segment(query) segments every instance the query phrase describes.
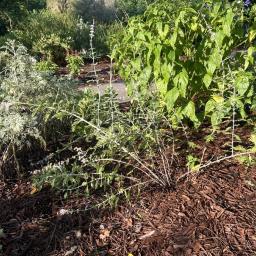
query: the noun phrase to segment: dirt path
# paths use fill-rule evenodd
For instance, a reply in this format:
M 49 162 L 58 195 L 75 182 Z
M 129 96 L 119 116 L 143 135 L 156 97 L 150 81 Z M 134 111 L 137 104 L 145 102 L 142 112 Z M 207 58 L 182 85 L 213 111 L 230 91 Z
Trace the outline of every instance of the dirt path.
M 97 63 L 96 62 L 95 68 L 97 76 L 98 84 L 98 86 L 95 81 L 95 76 L 94 67 L 92 64 L 88 64 L 83 67 L 82 66 L 80 77 L 79 75 L 80 86 L 80 90 L 84 90 L 84 88 L 89 88 L 96 92 L 100 92 L 102 95 L 106 89 L 111 85 L 117 94 L 117 98 L 120 103 L 125 103 L 130 101 L 129 97 L 128 97 L 126 88 L 125 84 L 120 78 L 117 74 L 114 74 L 114 68 L 110 66 L 112 65 L 106 60 L 105 61 L 101 61 Z M 65 68 L 61 68 L 60 73 L 64 75 L 68 73 L 68 70 Z M 112 81 L 110 81 L 110 73 L 112 69 Z

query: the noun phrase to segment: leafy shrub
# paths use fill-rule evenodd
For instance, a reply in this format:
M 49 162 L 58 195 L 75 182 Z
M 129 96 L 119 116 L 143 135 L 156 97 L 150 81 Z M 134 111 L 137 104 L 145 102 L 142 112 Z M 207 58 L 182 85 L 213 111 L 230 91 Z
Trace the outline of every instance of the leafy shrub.
M 245 118 L 244 105 L 251 103 L 251 97 L 254 93 L 253 81 L 254 73 L 250 66 L 253 61 L 254 48 L 250 47 L 247 53 L 241 46 L 248 47 L 252 39 L 247 40 L 244 32 L 243 19 L 243 8 L 241 4 L 231 4 L 226 1 L 210 1 L 206 4 L 194 5 L 193 1 L 187 1 L 186 6 L 183 2 L 170 5 L 169 1 L 162 1 L 150 7 L 142 17 L 132 19 L 129 23 L 128 29 L 124 32 L 123 38 L 114 50 L 113 54 L 115 58 L 122 77 L 127 81 L 129 94 L 146 94 L 149 88 L 155 85 L 170 114 L 173 124 L 185 119 L 189 119 L 196 125 L 200 124 L 204 117 L 210 117 L 213 126 L 218 125 L 223 118 L 230 115 L 230 111 L 234 109 L 238 110 L 241 116 Z M 236 49 L 240 46 L 240 52 Z
M 87 50 L 90 48 L 89 25 L 83 21 L 83 19 L 78 17 L 71 13 L 53 13 L 46 10 L 34 11 L 21 23 L 9 33 L 9 38 L 14 39 L 28 48 L 33 55 L 49 59 L 60 65 L 64 65 L 66 54 L 69 49 L 76 50 Z M 97 23 L 95 27 L 94 47 L 97 49 L 97 54 L 101 55 L 109 52 L 107 41 L 108 31 L 108 25 Z
M 149 99 L 147 103 L 138 102 L 127 112 L 120 111 L 118 102 L 114 91 L 110 88 L 102 97 L 90 91 L 86 91 L 84 95 L 77 104 L 72 113 L 61 110 L 58 116 L 69 115 L 73 117 L 72 129 L 74 134 L 83 141 L 83 145 L 89 146 L 80 146 L 73 148 L 74 155 L 66 161 L 54 164 L 51 164 L 42 170 L 36 171 L 33 178 L 35 186 L 40 189 L 46 185 L 49 185 L 56 190 L 63 192 L 67 195 L 75 192 L 83 192 L 89 195 L 100 189 L 104 191 L 103 195 L 109 192 L 114 193 L 123 194 L 130 189 L 140 186 L 142 184 L 134 177 L 144 173 L 147 178 L 162 186 L 171 186 L 171 180 L 170 173 L 164 176 L 164 171 L 159 168 L 154 160 L 160 146 L 159 142 L 165 135 L 165 130 L 160 128 L 167 127 L 166 120 L 162 111 L 154 100 Z M 128 188 L 122 183 L 127 182 Z M 166 174 L 170 171 L 166 169 Z M 136 181 L 134 185 L 132 180 Z
M 114 0 L 77 0 L 73 1 L 73 8 L 72 8 L 75 13 L 80 16 L 87 22 L 88 22 L 92 23 L 93 19 L 98 23 L 106 23 L 108 24 L 112 22 L 115 18 Z
M 81 56 L 77 55 L 69 55 L 66 57 L 67 65 L 67 66 L 71 75 L 74 76 L 78 75 L 80 74 L 80 70 L 82 66 L 84 63 L 83 58 Z
M 58 69 L 58 67 L 53 61 L 49 60 L 43 60 L 41 61 L 36 63 L 36 68 L 38 71 L 47 72 L 51 72 L 55 73 Z
M 122 17 L 122 16 L 126 16 L 130 17 L 142 14 L 144 13 L 149 5 L 150 4 L 156 1 L 156 0 L 118 0 L 115 2 L 115 6 L 117 9 L 118 14 Z
M 18 173 L 22 170 L 18 159 L 17 152 L 23 149 L 24 150 L 36 142 L 41 144 L 41 146 L 45 146 L 46 142 L 44 138 L 43 133 L 47 127 L 47 123 L 51 122 L 54 111 L 53 106 L 57 109 L 63 106 L 67 107 L 77 96 L 79 92 L 76 92 L 74 83 L 54 77 L 45 75 L 36 70 L 36 61 L 27 52 L 26 48 L 20 45 L 16 46 L 15 42 L 11 41 L 4 48 L 7 58 L 7 62 L 4 71 L 1 75 L 0 90 L 0 134 L 1 140 L 0 147 L 3 154 L 2 166 L 0 166 L 1 171 L 4 164 L 8 164 L 7 160 L 14 163 Z M 48 111 L 42 112 L 40 110 L 42 106 L 50 108 Z
M 31 49 L 33 54 L 45 55 L 53 60 L 53 61 L 60 58 L 62 59 L 60 62 L 65 60 L 65 54 L 68 48 L 79 48 L 82 41 L 89 41 L 89 28 L 83 24 L 81 22 L 77 17 L 69 13 L 52 13 L 46 10 L 43 10 L 38 12 L 33 12 L 28 16 L 24 22 L 20 23 L 16 29 L 12 31 L 10 36 L 15 39 L 21 43 L 29 49 Z
M 115 22 L 114 22 L 106 28 L 107 33 L 106 37 L 107 41 L 106 42 L 109 50 L 111 54 L 112 49 L 118 44 L 119 44 L 120 40 L 122 40 L 122 37 L 125 29 L 125 25 L 122 23 L 117 21 Z

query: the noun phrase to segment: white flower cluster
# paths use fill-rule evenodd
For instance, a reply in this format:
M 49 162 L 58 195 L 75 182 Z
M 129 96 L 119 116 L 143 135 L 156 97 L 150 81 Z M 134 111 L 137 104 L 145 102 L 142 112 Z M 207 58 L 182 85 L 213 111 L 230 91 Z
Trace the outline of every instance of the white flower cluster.
M 79 147 L 75 147 L 74 149 L 77 153 L 78 154 L 74 157 L 78 158 L 79 161 L 83 164 L 89 163 L 88 162 L 88 161 L 86 157 L 86 153 Z
M 70 214 L 74 213 L 73 212 L 72 210 L 64 209 L 60 209 L 57 213 L 58 216 L 62 216 Z
M 59 170 L 60 172 L 63 171 L 63 166 L 65 166 L 69 164 L 70 160 L 69 157 L 68 159 L 61 161 L 57 163 L 50 163 L 44 167 L 40 169 L 35 170 L 31 173 L 34 175 L 38 175 L 38 174 L 52 170 Z
M 90 26 L 90 38 L 92 39 L 94 36 L 95 28 L 94 19 L 93 22 Z

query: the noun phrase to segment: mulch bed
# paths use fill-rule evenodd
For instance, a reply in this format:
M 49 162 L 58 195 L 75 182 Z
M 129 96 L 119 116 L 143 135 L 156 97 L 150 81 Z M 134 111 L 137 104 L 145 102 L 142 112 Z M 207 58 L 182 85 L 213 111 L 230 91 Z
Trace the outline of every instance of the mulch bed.
M 175 191 L 164 191 L 152 187 L 143 192 L 139 198 L 134 198 L 128 203 L 121 204 L 117 209 L 93 210 L 89 212 L 82 212 L 89 202 L 84 197 L 72 198 L 64 201 L 48 189 L 31 195 L 31 185 L 29 181 L 24 181 L 16 183 L 0 183 L 0 207 L 0 225 L 4 229 L 6 237 L 0 241 L 4 246 L 4 256 L 26 256 L 47 255 L 51 256 L 120 255 L 174 255 L 256 255 L 256 167 L 245 168 L 234 161 L 219 164 L 210 168 L 201 174 L 188 179 L 177 187 Z M 61 209 L 80 209 L 79 213 L 60 215 Z

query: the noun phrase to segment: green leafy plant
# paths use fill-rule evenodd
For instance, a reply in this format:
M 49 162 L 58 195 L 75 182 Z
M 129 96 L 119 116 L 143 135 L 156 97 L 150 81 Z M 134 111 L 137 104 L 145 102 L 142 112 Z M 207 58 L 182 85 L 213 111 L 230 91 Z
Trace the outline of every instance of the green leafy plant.
M 75 76 L 80 74 L 80 72 L 81 68 L 84 63 L 83 58 L 81 56 L 77 55 L 67 55 L 66 59 L 67 63 L 67 66 L 69 71 L 72 76 Z
M 36 61 L 28 54 L 27 50 L 24 46 L 18 45 L 12 40 L 6 46 L 1 49 L 3 54 L 7 56 L 5 68 L 1 75 L 0 92 L 0 138 L 1 136 L 0 148 L 3 153 L 1 156 L 1 163 L 0 170 L 2 171 L 4 166 L 14 162 L 14 168 L 19 175 L 22 169 L 17 152 L 28 149 L 33 145 L 38 144 L 45 148 L 46 144 L 45 135 L 49 123 L 50 125 L 55 109 L 61 108 L 64 104 L 66 108 L 77 96 L 78 92 L 73 88 L 76 88 L 76 84 L 64 79 L 51 76 L 41 73 L 36 70 Z M 42 107 L 49 106 L 49 111 L 41 112 Z M 52 130 L 56 130 L 56 125 Z
M 58 69 L 58 68 L 57 64 L 56 64 L 50 60 L 43 60 L 36 63 L 36 68 L 38 71 L 47 72 L 51 72 L 55 73 Z
M 83 47 L 80 43 L 89 41 L 89 28 L 83 23 L 81 23 L 81 20 L 71 13 L 53 13 L 46 10 L 38 11 L 31 12 L 29 16 L 21 23 L 14 29 L 10 32 L 10 37 L 18 41 L 28 48 L 33 54 L 45 55 L 52 60 L 61 64 L 65 61 L 65 57 L 67 49 L 72 48 L 76 48 Z M 28 28 L 30 28 L 28 32 Z
M 149 4 L 150 4 L 156 1 L 154 0 L 130 0 L 126 1 L 122 0 L 118 0 L 115 2 L 115 6 L 117 9 L 117 13 L 122 17 L 128 18 L 133 16 L 143 14 L 146 10 Z
M 61 109 L 57 115 L 60 119 L 67 115 L 73 118 L 72 130 L 75 135 L 83 141 L 83 146 L 76 147 L 72 149 L 74 155 L 66 161 L 48 166 L 41 171 L 36 171 L 33 179 L 35 187 L 40 189 L 46 185 L 50 185 L 54 189 L 62 192 L 67 195 L 72 192 L 79 191 L 90 195 L 99 189 L 103 191 L 105 196 L 113 203 L 111 199 L 115 198 L 114 203 L 120 195 L 129 196 L 129 190 L 134 190 L 147 183 L 152 182 L 165 187 L 171 187 L 173 184 L 172 170 L 167 162 L 167 158 L 160 148 L 164 147 L 163 137 L 166 135 L 166 130 L 161 128 L 168 127 L 168 123 L 161 109 L 153 98 L 149 98 L 147 103 L 138 102 L 127 112 L 120 111 L 115 92 L 110 88 L 105 94 L 101 96 L 99 103 L 99 96 L 91 91 L 85 91 L 84 95 L 76 105 L 72 112 Z M 156 158 L 160 155 L 162 156 L 162 160 L 166 165 L 163 164 L 163 168 L 159 167 Z M 143 173 L 147 179 L 144 181 L 140 181 L 140 177 Z
M 243 24 L 244 20 L 242 4 L 231 4 L 226 1 L 214 1 L 202 2 L 196 5 L 191 1 L 183 2 L 170 6 L 168 1 L 160 1 L 150 7 L 142 17 L 132 19 L 123 35 L 123 38 L 113 51 L 113 56 L 116 60 L 121 75 L 126 81 L 130 95 L 145 95 L 151 88 L 156 88 L 169 113 L 173 124 L 177 124 L 182 120 L 188 119 L 196 125 L 200 124 L 205 117 L 210 118 L 214 128 L 235 109 L 239 112 L 241 116 L 245 117 L 244 105 L 251 103 L 250 99 L 254 92 L 253 80 L 254 71 L 250 66 L 253 62 L 253 53 L 255 49 L 249 45 L 251 40 L 245 36 Z
M 65 58 L 67 52 L 70 47 L 70 39 L 64 39 L 59 36 L 60 35 L 53 34 L 49 34 L 51 35 L 45 35 L 43 36 L 34 44 L 33 49 L 36 53 L 41 54 L 47 58 L 47 59 L 60 65 L 63 65 Z

